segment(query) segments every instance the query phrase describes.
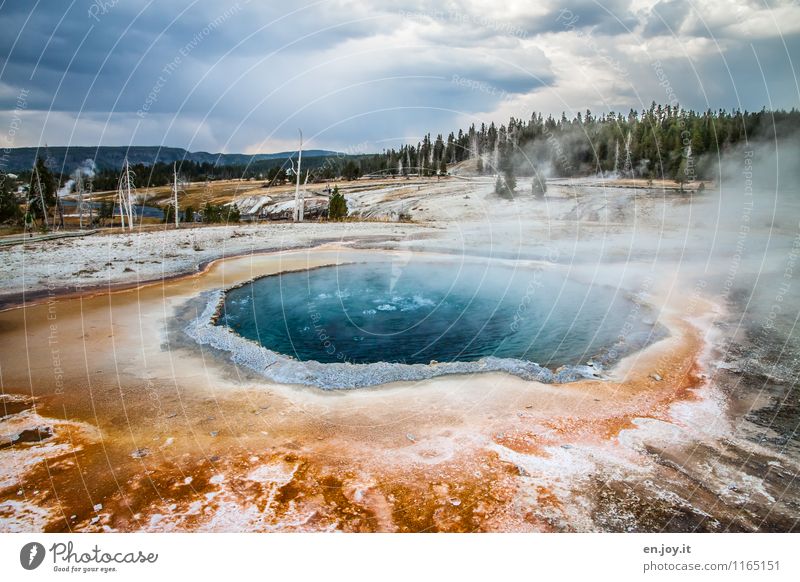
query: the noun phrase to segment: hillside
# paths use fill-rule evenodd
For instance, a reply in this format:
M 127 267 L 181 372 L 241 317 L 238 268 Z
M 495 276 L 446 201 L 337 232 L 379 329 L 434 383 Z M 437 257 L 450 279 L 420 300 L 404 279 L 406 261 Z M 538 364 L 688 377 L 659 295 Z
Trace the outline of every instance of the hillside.
M 158 162 L 167 163 L 186 160 L 198 163 L 207 163 L 223 166 L 240 166 L 259 161 L 286 158 L 297 152 L 285 152 L 248 155 L 235 153 L 231 154 L 200 152 L 190 152 L 182 148 L 151 146 L 114 146 L 86 147 L 51 146 L 46 148 L 23 147 L 7 149 L 4 171 L 11 172 L 20 172 L 31 168 L 37 155 L 51 158 L 50 167 L 59 170 L 63 167 L 65 175 L 80 167 L 86 159 L 93 159 L 97 169 L 120 169 L 126 156 L 131 164 L 153 165 Z M 303 157 L 317 157 L 335 155 L 336 152 L 324 150 L 304 150 Z

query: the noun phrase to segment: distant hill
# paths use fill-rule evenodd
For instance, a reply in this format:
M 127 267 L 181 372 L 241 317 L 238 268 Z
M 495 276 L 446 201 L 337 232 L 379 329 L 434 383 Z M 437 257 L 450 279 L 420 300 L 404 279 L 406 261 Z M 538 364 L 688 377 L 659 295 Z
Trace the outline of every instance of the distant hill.
M 249 155 L 245 154 L 226 154 L 202 152 L 190 152 L 182 148 L 150 146 L 119 146 L 79 147 L 51 146 L 46 149 L 29 147 L 11 148 L 5 152 L 5 163 L 1 169 L 7 172 L 17 172 L 31 169 L 37 155 L 51 158 L 52 168 L 57 172 L 64 168 L 64 173 L 68 174 L 83 164 L 86 159 L 93 159 L 98 170 L 107 169 L 120 169 L 126 156 L 131 164 L 139 164 L 152 165 L 158 162 L 170 163 L 174 161 L 188 160 L 198 163 L 209 163 L 219 166 L 242 166 L 259 161 L 286 158 L 296 155 L 296 152 L 285 152 Z M 336 155 L 336 152 L 325 150 L 303 150 L 303 157 L 320 157 Z

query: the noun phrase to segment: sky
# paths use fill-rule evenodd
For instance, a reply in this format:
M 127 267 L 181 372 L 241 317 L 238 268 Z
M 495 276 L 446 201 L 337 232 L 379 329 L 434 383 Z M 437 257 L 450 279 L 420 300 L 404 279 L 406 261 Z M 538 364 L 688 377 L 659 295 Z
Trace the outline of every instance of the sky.
M 96 0 L 0 0 L 0 132 L 0 147 L 55 145 L 163 145 L 210 152 L 255 153 L 297 149 L 299 128 L 304 132 L 304 146 L 364 154 L 418 140 L 426 132 L 447 134 L 475 123 L 506 122 L 510 116 L 528 118 L 533 111 L 557 116 L 590 110 L 595 114 L 647 108 L 652 101 L 697 109 L 732 109 L 791 108 L 800 105 L 800 94 L 794 61 L 800 61 L 800 2 L 796 0 L 560 0 L 494 0 L 318 1 Z

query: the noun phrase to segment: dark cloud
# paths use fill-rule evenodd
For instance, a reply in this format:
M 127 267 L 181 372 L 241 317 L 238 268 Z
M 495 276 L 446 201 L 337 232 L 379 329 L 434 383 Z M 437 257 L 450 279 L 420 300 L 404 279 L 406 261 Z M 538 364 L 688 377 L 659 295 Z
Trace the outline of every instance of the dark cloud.
M 530 35 L 551 32 L 564 32 L 573 30 L 588 31 L 608 35 L 623 34 L 630 31 L 637 24 L 637 20 L 630 10 L 631 0 L 610 0 L 606 1 L 586 0 L 579 0 L 572 2 L 565 3 L 557 2 L 551 3 L 543 15 L 539 14 L 523 17 L 523 27 Z
M 229 4 L 203 0 L 78 0 L 72 5 L 56 0 L 6 1 L 0 10 L 5 32 L 0 38 L 0 50 L 6 57 L 0 77 L 0 110 L 13 110 L 19 90 L 27 90 L 27 114 L 19 139 L 64 143 L 68 140 L 156 143 L 231 151 L 292 139 L 298 125 L 319 138 L 319 147 L 342 147 L 367 140 L 377 143 L 426 130 L 448 130 L 477 112 L 502 111 L 508 100 L 530 97 L 531 108 L 538 107 L 536 98 L 557 91 L 551 102 L 566 109 L 611 104 L 620 109 L 638 106 L 635 99 L 665 101 L 649 64 L 634 54 L 637 46 L 684 28 L 691 9 L 683 0 L 662 1 L 645 13 L 633 14 L 630 0 L 551 2 L 526 9 L 430 0 L 409 0 L 400 7 L 393 1 L 307 0 L 301 5 L 241 0 Z M 797 96 L 787 52 L 778 36 L 768 32 L 753 43 L 768 81 L 764 84 L 748 40 L 732 41 L 728 22 L 716 23 L 729 34 L 722 49 L 683 55 L 693 38 L 676 40 L 674 55 L 659 56 L 685 106 L 737 106 L 736 88 L 743 106 L 796 103 Z M 559 51 L 570 51 L 586 78 L 566 75 L 571 64 Z M 787 35 L 789 53 L 798 49 L 796 36 Z M 605 92 L 599 100 L 582 85 Z M 555 71 L 550 57 L 559 56 L 559 68 Z M 697 38 L 708 38 L 707 31 L 696 31 Z
M 686 18 L 690 14 L 691 7 L 686 0 L 661 0 L 648 12 L 645 22 L 644 28 L 642 34 L 647 37 L 659 35 L 670 35 L 677 34 Z

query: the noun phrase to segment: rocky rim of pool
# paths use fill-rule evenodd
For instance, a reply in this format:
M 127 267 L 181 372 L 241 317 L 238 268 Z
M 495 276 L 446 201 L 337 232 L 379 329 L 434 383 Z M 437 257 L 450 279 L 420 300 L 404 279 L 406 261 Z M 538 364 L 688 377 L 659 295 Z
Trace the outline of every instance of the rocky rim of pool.
M 651 307 L 640 297 L 618 297 L 612 288 L 582 284 L 538 265 L 460 265 L 446 276 L 427 276 L 448 266 L 427 260 L 399 266 L 389 260 L 327 266 L 258 277 L 228 288 L 201 293 L 202 313 L 187 324 L 183 331 L 197 344 L 209 346 L 227 355 L 233 362 L 277 383 L 306 385 L 328 390 L 361 388 L 394 382 L 414 382 L 445 375 L 503 372 L 541 383 L 563 383 L 588 378 L 602 379 L 604 371 L 622 358 L 668 335 L 666 328 L 652 321 Z M 605 331 L 555 359 L 549 351 L 537 350 L 533 338 L 541 338 L 551 321 L 529 308 L 531 292 L 548 313 L 563 314 L 578 303 L 594 324 L 601 315 Z M 555 355 L 573 330 L 586 329 L 579 314 L 570 313 L 550 339 Z M 394 355 L 445 325 L 440 340 L 412 353 L 411 361 L 387 361 Z M 464 310 L 474 310 L 465 318 L 473 327 L 455 327 L 446 323 Z M 486 336 L 487 343 L 465 353 L 464 343 L 474 344 L 487 327 L 494 332 Z M 242 329 L 240 317 L 253 312 L 252 330 Z M 391 333 L 385 333 L 377 317 L 390 315 Z M 604 307 L 603 300 L 615 305 L 613 318 L 608 319 L 609 307 Z M 332 354 L 326 344 L 331 336 L 338 347 Z M 355 357 L 339 357 L 344 351 L 353 349 Z M 315 319 L 324 313 L 327 318 L 321 327 Z M 360 329 L 361 339 L 348 334 Z M 282 320 L 275 318 L 276 309 L 281 311 Z M 328 335 L 332 325 L 337 334 Z

